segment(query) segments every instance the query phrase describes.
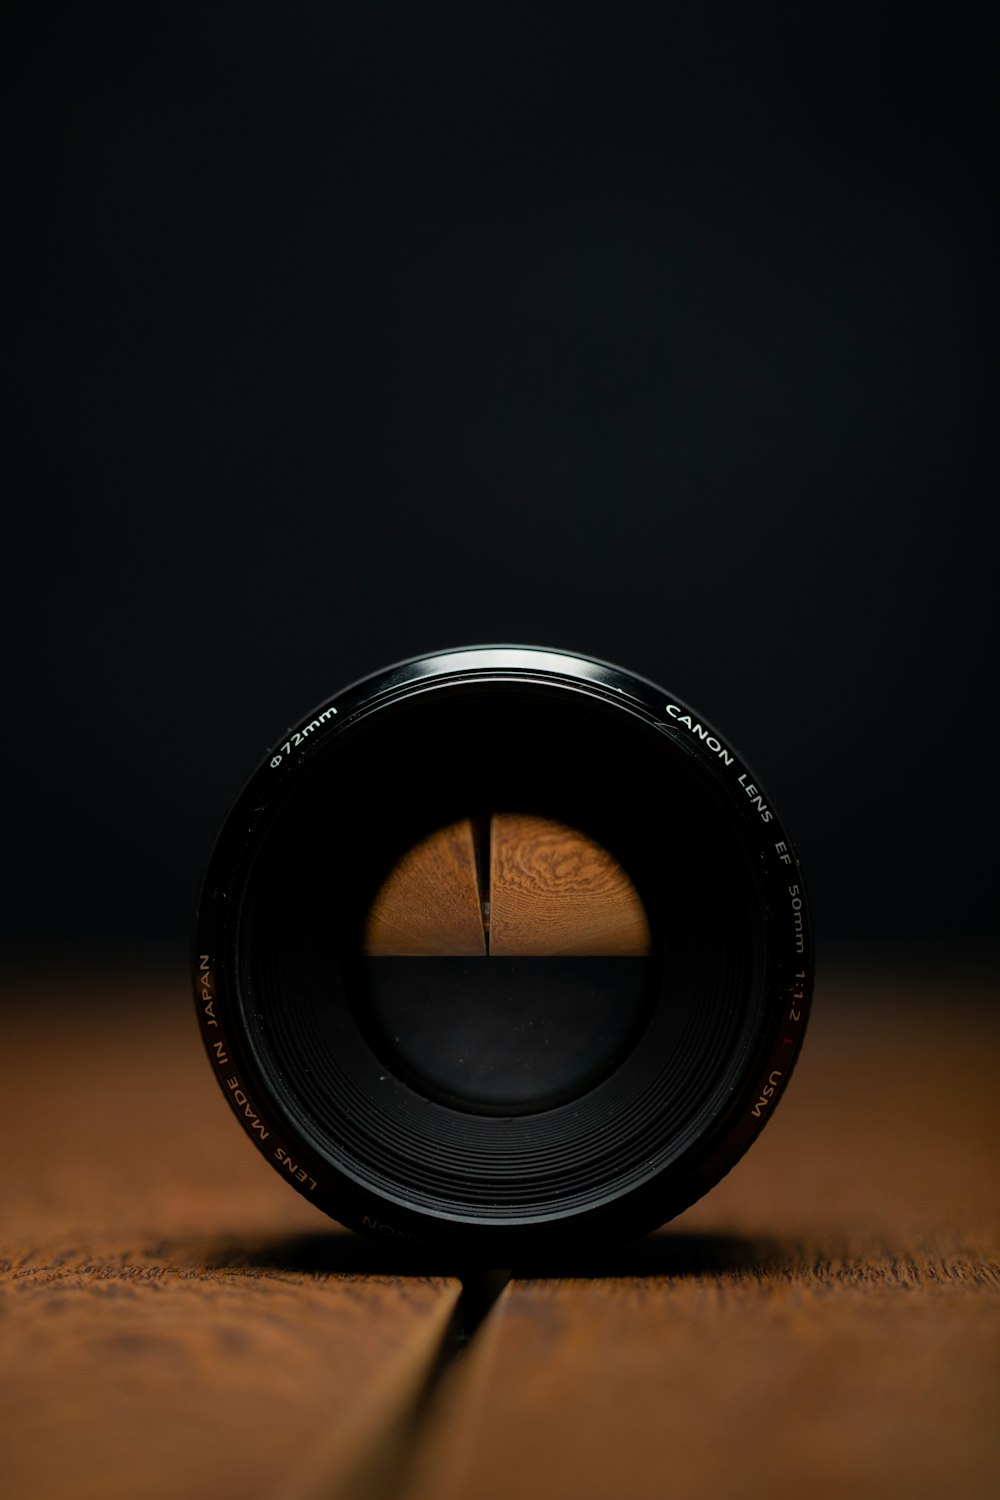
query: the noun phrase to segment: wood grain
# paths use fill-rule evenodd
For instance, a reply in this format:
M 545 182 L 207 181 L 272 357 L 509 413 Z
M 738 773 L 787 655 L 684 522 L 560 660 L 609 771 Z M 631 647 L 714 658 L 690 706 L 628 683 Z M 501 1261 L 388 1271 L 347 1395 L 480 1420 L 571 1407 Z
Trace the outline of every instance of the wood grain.
M 234 1126 L 200 1053 L 185 988 L 135 982 L 47 990 L 21 985 L 2 1019 L 4 1152 L 0 1160 L 0 1461 L 4 1500 L 202 1500 L 507 1500 L 665 1500 L 885 1500 L 994 1499 L 1000 1467 L 1000 1191 L 998 1187 L 1000 1016 L 991 986 L 915 980 L 821 987 L 810 1035 L 788 1096 L 755 1148 L 711 1195 L 658 1235 L 605 1257 L 580 1252 L 559 1268 L 522 1266 L 463 1353 L 428 1387 L 458 1294 L 455 1279 L 401 1264 L 333 1226 L 268 1169 Z
M 541 817 L 500 812 L 492 817 L 490 845 L 490 950 L 494 955 L 643 955 L 649 951 L 649 929 L 642 902 L 625 872 L 606 850 L 573 828 Z
M 480 890 L 475 829 L 470 819 L 455 823 L 422 840 L 404 855 L 378 892 L 366 925 L 364 949 L 371 956 L 493 955 L 502 956 L 636 956 L 648 953 L 651 940 L 643 904 L 625 872 L 607 851 L 577 830 L 538 816 L 500 813 L 489 819 L 489 890 Z
M 365 951 L 372 956 L 485 955 L 486 947 L 472 823 L 467 818 L 435 832 L 408 851 L 394 868 L 376 896 L 365 928 Z
M 841 995 L 829 1011 L 820 1010 L 789 1097 L 749 1156 L 714 1193 L 662 1233 L 614 1256 L 580 1256 L 561 1276 L 523 1270 L 505 1290 L 466 1356 L 443 1382 L 403 1491 L 406 1500 L 503 1500 L 512 1495 L 560 1500 L 766 1500 L 885 1500 L 885 1496 L 994 1500 L 1000 1475 L 1000 1201 L 998 1175 L 1000 1028 L 995 1007 L 969 1005 L 942 991 L 924 1004 L 888 1002 L 884 993 Z
M 359 1492 L 363 1478 L 416 1404 L 441 1347 L 454 1301 L 454 1288 L 400 1276 L 319 1276 L 244 1263 L 239 1251 L 213 1254 L 203 1240 L 183 1248 L 119 1239 L 48 1249 L 39 1258 L 16 1256 L 0 1278 L 4 1309 L 0 1399 L 3 1411 L 3 1493 L 9 1497 L 210 1497 L 258 1494 L 323 1497 Z
M 361 1497 L 381 1489 L 382 1465 L 406 1425 L 439 1355 L 456 1303 L 459 1284 L 449 1277 L 401 1276 L 391 1261 L 332 1224 L 289 1189 L 243 1141 L 208 1075 L 185 992 L 136 984 L 109 997 L 106 988 L 74 995 L 72 1006 L 26 990 L 17 1009 L 4 1014 L 4 1124 L 8 1148 L 0 1161 L 0 1486 L 6 1500 L 246 1500 L 250 1497 Z

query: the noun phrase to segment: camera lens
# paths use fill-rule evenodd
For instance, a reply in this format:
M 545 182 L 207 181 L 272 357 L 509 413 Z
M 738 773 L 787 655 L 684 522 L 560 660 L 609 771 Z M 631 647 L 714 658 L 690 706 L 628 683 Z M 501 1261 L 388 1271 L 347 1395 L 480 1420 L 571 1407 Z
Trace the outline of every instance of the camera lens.
M 731 1168 L 772 1113 L 798 1054 L 811 989 L 811 939 L 801 873 L 791 843 L 758 779 L 728 742 L 691 709 L 651 683 L 604 663 L 535 648 L 490 647 L 448 652 L 400 664 L 341 692 L 281 738 L 237 801 L 219 837 L 203 886 L 195 932 L 195 994 L 208 1054 L 224 1093 L 253 1142 L 296 1188 L 342 1223 L 386 1241 L 449 1246 L 484 1258 L 630 1237 L 659 1225 L 698 1198 Z

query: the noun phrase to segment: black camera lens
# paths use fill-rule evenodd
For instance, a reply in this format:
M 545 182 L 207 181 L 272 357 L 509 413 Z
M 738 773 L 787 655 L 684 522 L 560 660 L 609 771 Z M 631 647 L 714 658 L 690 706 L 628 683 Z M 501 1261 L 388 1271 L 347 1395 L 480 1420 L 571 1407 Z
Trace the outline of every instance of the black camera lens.
M 195 997 L 209 1056 L 224 1093 L 254 1144 L 299 1191 L 344 1224 L 375 1237 L 490 1258 L 630 1237 L 661 1224 L 699 1197 L 730 1169 L 772 1113 L 799 1051 L 811 991 L 812 945 L 803 884 L 794 849 L 758 779 L 727 741 L 693 711 L 654 685 L 608 664 L 532 648 L 490 647 L 447 652 L 402 663 L 345 690 L 281 738 L 236 803 L 218 839 L 202 889 L 195 934 Z

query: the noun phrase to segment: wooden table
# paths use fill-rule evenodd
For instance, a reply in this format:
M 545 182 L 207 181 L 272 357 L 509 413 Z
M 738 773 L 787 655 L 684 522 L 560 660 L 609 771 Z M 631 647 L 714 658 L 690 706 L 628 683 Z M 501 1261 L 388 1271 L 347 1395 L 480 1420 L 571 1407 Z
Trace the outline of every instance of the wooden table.
M 14 983 L 2 1022 L 4 1143 L 0 1247 L 0 1491 L 7 1500 L 254 1500 L 536 1500 L 738 1500 L 772 1497 L 995 1497 L 1000 1491 L 1000 1209 L 996 1145 L 1000 1132 L 1000 1017 L 990 985 L 969 978 L 890 984 L 859 976 L 820 986 L 810 1035 L 789 1094 L 763 1137 L 726 1182 L 669 1229 L 620 1253 L 553 1273 L 458 1277 L 446 1265 L 416 1274 L 331 1224 L 281 1182 L 237 1131 L 203 1061 L 186 992 L 163 981 Z

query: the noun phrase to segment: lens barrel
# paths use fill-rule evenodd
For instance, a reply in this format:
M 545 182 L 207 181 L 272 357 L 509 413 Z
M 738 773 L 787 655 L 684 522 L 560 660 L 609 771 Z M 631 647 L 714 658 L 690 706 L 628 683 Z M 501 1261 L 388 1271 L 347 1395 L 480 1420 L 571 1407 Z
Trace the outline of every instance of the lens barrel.
M 208 865 L 195 924 L 194 989 L 207 1054 L 226 1099 L 255 1146 L 299 1192 L 342 1223 L 383 1242 L 444 1247 L 487 1260 L 627 1239 L 671 1219 L 715 1184 L 741 1156 L 772 1114 L 798 1055 L 812 990 L 812 933 L 798 857 L 757 777 L 727 741 L 682 701 L 616 666 L 559 652 L 508 646 L 454 650 L 403 662 L 338 693 L 281 738 L 233 806 Z

